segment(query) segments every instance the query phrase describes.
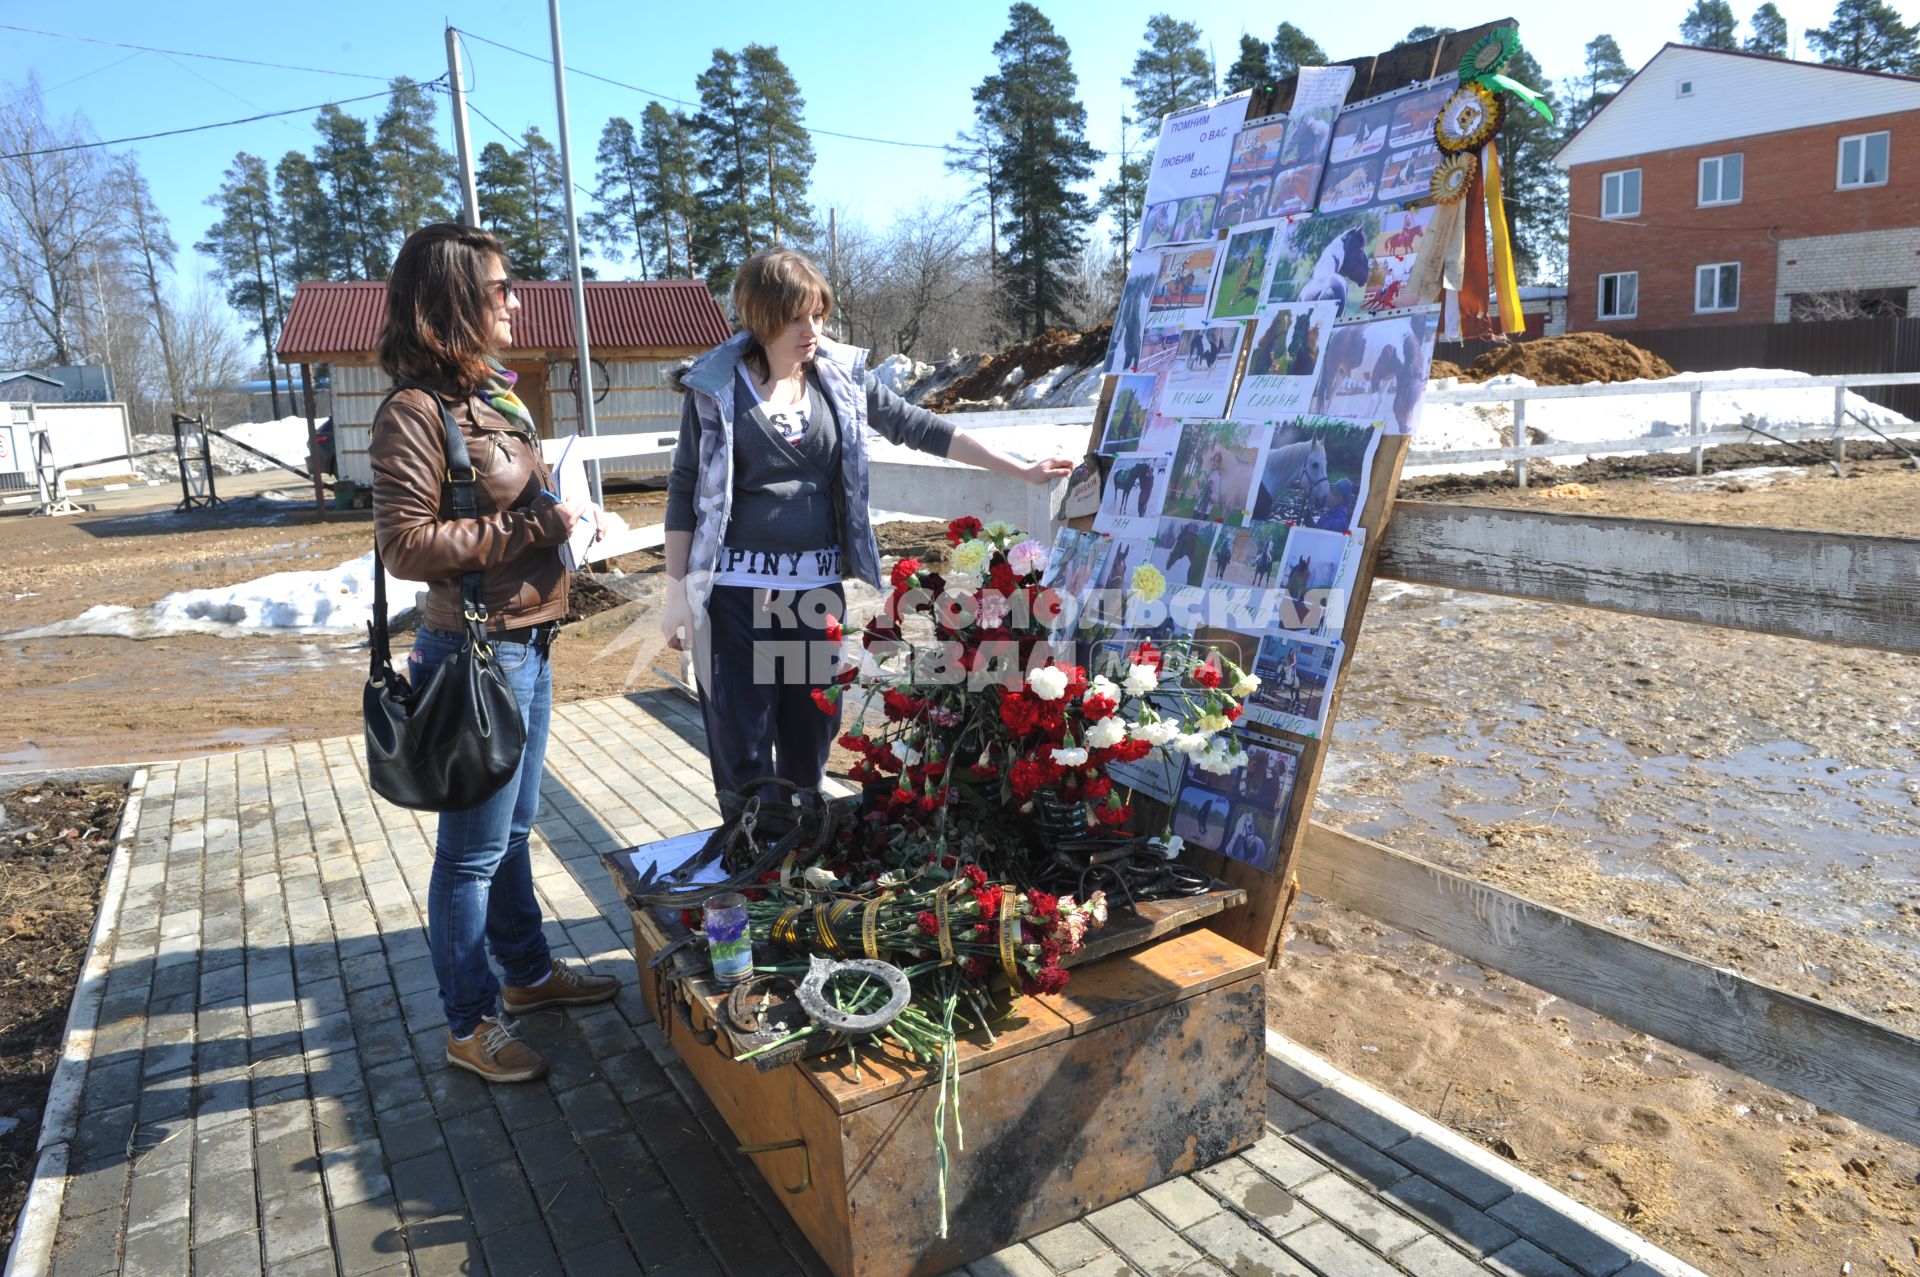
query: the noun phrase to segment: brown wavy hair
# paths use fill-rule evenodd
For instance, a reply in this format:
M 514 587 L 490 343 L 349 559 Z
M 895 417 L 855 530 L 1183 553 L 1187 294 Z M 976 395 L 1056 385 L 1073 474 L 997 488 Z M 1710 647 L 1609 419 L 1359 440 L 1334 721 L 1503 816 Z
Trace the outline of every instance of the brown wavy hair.
M 496 269 L 504 269 L 506 253 L 498 238 L 483 229 L 445 222 L 425 225 L 406 239 L 394 263 L 386 288 L 386 321 L 379 342 L 379 362 L 395 380 L 412 380 L 469 393 L 489 380 L 488 356 L 495 354 L 493 335 L 493 300 L 488 282 Z
M 815 264 L 803 254 L 792 250 L 772 249 L 753 254 L 741 264 L 731 292 L 735 316 L 752 337 L 741 357 L 762 379 L 770 375 L 764 344 L 774 339 L 794 318 L 817 310 L 830 317 L 833 305 L 832 289 Z

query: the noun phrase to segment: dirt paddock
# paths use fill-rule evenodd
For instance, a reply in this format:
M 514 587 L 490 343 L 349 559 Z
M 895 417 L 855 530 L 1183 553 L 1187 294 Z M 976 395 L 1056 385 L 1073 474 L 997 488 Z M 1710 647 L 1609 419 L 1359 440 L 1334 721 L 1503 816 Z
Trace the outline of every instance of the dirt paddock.
M 1920 779 L 1915 775 L 1920 659 L 1382 582 L 1353 661 L 1317 814 L 1323 821 L 1915 1034 L 1920 1026 Z M 1272 1025 L 1715 1274 L 1920 1273 L 1920 1152 L 1352 914 L 1308 899 L 1270 986 Z M 366 517 L 283 512 L 253 524 L 208 516 L 0 517 L 0 551 L 12 567 L 0 597 L 0 688 L 20 726 L 0 748 L 0 770 L 167 757 L 356 731 L 365 641 L 334 637 L 6 638 L 107 602 L 142 608 L 175 589 L 236 583 L 290 568 L 332 567 L 366 550 Z M 1793 466 L 1795 473 L 1692 483 L 1684 460 L 1535 471 L 1533 489 L 1518 493 L 1503 476 L 1408 483 L 1406 498 L 1877 534 L 1920 535 L 1920 474 L 1891 459 L 1859 463 L 1847 480 L 1758 448 L 1715 457 L 1717 467 Z M 659 579 L 657 555 L 631 555 L 623 577 L 582 593 L 583 616 L 555 646 L 556 690 L 563 701 L 659 685 L 648 600 Z M 893 551 L 926 549 L 935 528 L 900 524 L 882 530 Z M 657 492 L 619 497 L 630 521 L 657 518 Z

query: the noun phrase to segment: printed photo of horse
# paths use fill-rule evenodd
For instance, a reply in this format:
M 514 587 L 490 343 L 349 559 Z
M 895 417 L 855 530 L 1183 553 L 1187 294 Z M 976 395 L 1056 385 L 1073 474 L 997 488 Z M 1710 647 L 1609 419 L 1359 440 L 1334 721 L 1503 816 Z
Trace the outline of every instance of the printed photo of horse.
M 1239 590 L 1271 588 L 1275 586 L 1288 529 L 1284 524 L 1255 522 L 1241 528 L 1225 530 L 1215 544 L 1207 583 L 1209 587 Z
M 1392 107 L 1383 105 L 1343 111 L 1336 121 L 1328 158 L 1330 164 L 1337 165 L 1375 154 L 1386 145 Z
M 1242 319 L 1254 316 L 1260 305 L 1267 278 L 1276 228 L 1272 224 L 1235 230 L 1229 238 L 1210 315 L 1215 320 Z
M 1267 217 L 1295 215 L 1311 210 L 1316 201 L 1323 165 L 1317 161 L 1282 170 L 1273 177 L 1265 212 Z
M 1380 423 L 1388 434 L 1410 434 L 1416 428 L 1426 385 L 1435 334 L 1434 315 L 1410 314 L 1391 318 L 1336 326 L 1324 352 L 1310 403 L 1316 414 Z
M 1230 413 L 1238 420 L 1272 422 L 1283 420 L 1306 410 L 1321 350 L 1333 325 L 1337 307 L 1332 302 L 1270 303 L 1257 318 L 1245 373 Z
M 1078 599 L 1092 583 L 1093 575 L 1111 541 L 1104 536 L 1063 527 L 1058 532 L 1040 583 L 1043 588 L 1052 589 L 1064 599 Z
M 1251 510 L 1254 520 L 1273 520 L 1342 533 L 1352 527 L 1363 507 L 1381 431 L 1370 423 L 1319 417 L 1298 417 L 1275 428 L 1268 444 L 1260 476 L 1252 495 Z
M 1434 129 L 1440 109 L 1458 87 L 1457 77 L 1449 75 L 1432 82 L 1433 87 L 1421 89 L 1393 100 L 1391 105 L 1393 113 L 1388 136 L 1388 146 L 1395 149 L 1425 143 L 1437 150 Z
M 1359 550 L 1357 537 L 1296 526 L 1291 527 L 1280 560 L 1277 587 L 1281 592 L 1276 623 L 1279 629 L 1330 634 L 1344 619 L 1346 600 L 1356 563 L 1349 558 Z
M 1158 518 L 1166 490 L 1166 482 L 1170 460 L 1168 456 L 1137 453 L 1122 453 L 1115 456 L 1095 521 L 1095 530 L 1117 536 L 1149 536 Z
M 1372 269 L 1372 246 L 1380 231 L 1381 215 L 1377 210 L 1334 216 L 1296 218 L 1285 225 L 1286 242 L 1275 246 L 1276 263 L 1268 291 L 1268 303 L 1299 302 L 1322 300 L 1338 303 L 1338 315 L 1358 313 Z
M 1272 185 L 1272 175 L 1262 173 L 1254 176 L 1229 180 L 1220 197 L 1214 229 L 1226 229 L 1263 217 Z
M 1317 737 L 1322 732 L 1343 649 L 1338 641 L 1319 641 L 1300 635 L 1268 635 L 1261 640 L 1253 668 L 1262 683 L 1246 704 L 1246 715 L 1254 721 L 1298 734 Z
M 1301 747 L 1246 732 L 1235 732 L 1235 740 L 1245 751 L 1249 761 L 1241 770 L 1226 776 L 1212 776 L 1189 763 L 1175 805 L 1175 832 L 1189 838 L 1180 828 L 1181 811 L 1186 811 L 1199 836 L 1216 838 L 1205 846 L 1260 869 L 1271 870 L 1283 843 L 1286 821 L 1298 775 Z
M 1161 414 L 1182 418 L 1217 418 L 1225 416 L 1245 325 L 1229 322 L 1186 328 L 1182 334 L 1158 404 Z
M 1172 825 L 1174 833 L 1183 839 L 1209 850 L 1220 850 L 1227 830 L 1231 805 L 1225 797 L 1196 787 L 1189 787 L 1181 792 L 1174 805 Z
M 1110 403 L 1098 451 L 1102 453 L 1114 453 L 1136 449 L 1144 433 L 1156 391 L 1157 378 L 1148 374 L 1126 374 L 1118 377 Z
M 1162 518 L 1155 535 L 1153 553 L 1148 561 L 1166 576 L 1169 593 L 1182 589 L 1198 589 L 1203 585 L 1216 536 L 1221 530 L 1217 525 L 1197 519 L 1177 518 Z
M 1203 308 L 1210 291 L 1218 259 L 1218 247 L 1211 245 L 1198 248 L 1169 250 L 1164 253 L 1150 300 L 1150 323 L 1170 323 L 1163 315 Z
M 1260 465 L 1260 446 L 1267 431 L 1264 426 L 1232 421 L 1190 421 L 1184 424 L 1170 473 L 1170 488 L 1162 512 L 1166 517 L 1201 520 L 1237 526 L 1246 520 L 1248 497 Z
M 1318 208 L 1322 213 L 1335 212 L 1363 207 L 1376 202 L 1383 156 L 1372 156 L 1347 165 L 1330 165 L 1322 187 Z
M 1105 367 L 1107 373 L 1116 375 L 1135 370 L 1143 358 L 1142 341 L 1150 310 L 1150 299 L 1157 281 L 1160 264 L 1160 253 L 1141 253 L 1134 256 L 1121 296 L 1108 349 Z

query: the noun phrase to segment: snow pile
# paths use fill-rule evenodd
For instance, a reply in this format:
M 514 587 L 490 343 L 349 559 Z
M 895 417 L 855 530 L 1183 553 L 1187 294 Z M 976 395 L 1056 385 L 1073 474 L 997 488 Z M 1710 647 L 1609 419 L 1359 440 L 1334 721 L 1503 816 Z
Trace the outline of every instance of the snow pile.
M 1104 373 L 1104 363 L 1098 363 L 1086 369 L 1063 365 L 1042 374 L 1016 392 L 1005 406 L 1010 409 L 1033 409 L 1096 405 L 1100 395 Z
M 330 569 L 282 572 L 230 586 L 175 592 L 143 609 L 107 604 L 89 608 L 78 617 L 12 635 L 15 639 L 84 635 L 148 638 L 180 633 L 208 633 L 238 636 L 269 634 L 363 634 L 372 617 L 373 583 L 373 553 L 369 553 Z M 413 610 L 416 593 L 427 587 L 389 576 L 387 584 L 390 620 Z
M 1618 394 L 1528 401 L 1526 415 L 1529 440 L 1573 443 L 1682 436 L 1690 432 L 1690 395 L 1683 391 L 1632 395 Z M 1504 387 L 1529 387 L 1535 383 L 1522 376 L 1500 376 L 1473 387 L 1447 379 L 1433 383 L 1421 414 L 1414 446 L 1423 451 L 1480 449 L 1504 446 L 1512 442 L 1513 415 L 1511 402 L 1449 403 L 1443 398 L 1449 389 L 1496 391 Z M 1831 387 L 1812 386 L 1802 389 L 1708 391 L 1702 396 L 1701 415 L 1705 430 L 1738 430 L 1750 419 L 1762 428 L 1832 424 L 1835 398 Z M 1845 400 L 1848 411 L 1888 433 L 1912 433 L 1908 419 L 1849 390 Z M 1707 373 L 1679 373 L 1679 377 L 1707 382 L 1761 379 L 1805 379 L 1808 374 L 1776 369 L 1738 369 Z M 1419 466 L 1408 473 L 1472 472 L 1497 468 L 1508 463 L 1488 462 L 1456 466 Z M 1628 382 L 1615 385 L 1653 385 L 1657 382 Z
M 290 416 L 267 422 L 247 422 L 221 427 L 222 433 L 270 454 L 283 462 L 306 469 L 308 455 L 308 426 L 304 416 Z M 254 456 L 254 469 L 270 468 L 265 462 Z
M 903 354 L 896 353 L 887 357 L 872 369 L 870 375 L 890 390 L 905 397 L 915 385 L 933 371 L 933 365 L 918 362 Z

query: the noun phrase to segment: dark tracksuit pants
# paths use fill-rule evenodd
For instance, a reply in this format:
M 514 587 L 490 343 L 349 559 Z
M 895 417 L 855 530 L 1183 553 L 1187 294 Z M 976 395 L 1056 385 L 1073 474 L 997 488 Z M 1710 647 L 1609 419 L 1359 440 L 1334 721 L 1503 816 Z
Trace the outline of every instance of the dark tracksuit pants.
M 774 591 L 771 608 L 765 588 L 720 585 L 713 588 L 694 661 L 707 737 L 710 768 L 717 791 L 744 794 L 759 780 L 774 776 L 809 789 L 820 786 L 832 744 L 839 732 L 840 713 L 823 713 L 810 694 L 831 681 L 830 656 L 840 645 L 829 641 L 809 601 L 823 602 L 836 620 L 844 619 L 844 590 L 837 584 L 810 590 Z

